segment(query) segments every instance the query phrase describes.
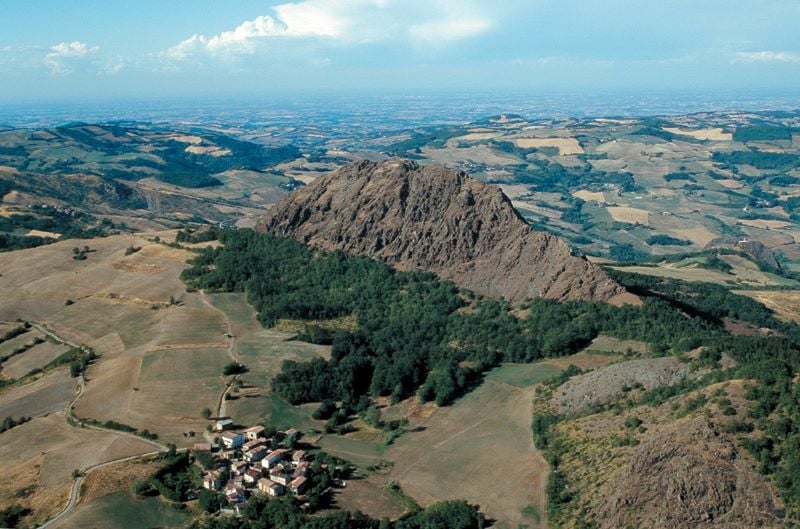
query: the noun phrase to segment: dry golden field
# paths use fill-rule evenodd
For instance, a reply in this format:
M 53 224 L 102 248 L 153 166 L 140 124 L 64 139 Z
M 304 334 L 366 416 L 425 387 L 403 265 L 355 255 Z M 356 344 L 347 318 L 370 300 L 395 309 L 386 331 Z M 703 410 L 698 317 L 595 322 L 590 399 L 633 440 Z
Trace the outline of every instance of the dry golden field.
M 687 136 L 700 140 L 721 141 L 732 141 L 733 137 L 732 133 L 726 132 L 721 128 L 696 129 L 688 130 L 671 127 L 664 127 L 663 130 L 673 134 Z
M 517 147 L 524 148 L 531 148 L 554 147 L 558 149 L 561 156 L 576 154 L 583 154 L 584 150 L 575 138 L 562 138 L 555 137 L 551 138 L 516 138 L 512 141 Z

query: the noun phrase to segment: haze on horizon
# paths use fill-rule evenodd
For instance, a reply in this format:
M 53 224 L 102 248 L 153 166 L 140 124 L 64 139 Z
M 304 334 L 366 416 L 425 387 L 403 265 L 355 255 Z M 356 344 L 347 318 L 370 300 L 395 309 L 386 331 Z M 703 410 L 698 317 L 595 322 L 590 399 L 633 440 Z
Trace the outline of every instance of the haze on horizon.
M 476 0 L 298 0 L 278 2 L 243 0 L 220 3 L 209 0 L 158 2 L 153 0 L 67 3 L 54 0 L 34 1 L 4 1 L 0 23 L 0 104 L 117 98 L 232 97 L 275 93 L 370 92 L 473 90 L 616 90 L 620 91 L 687 90 L 702 92 L 749 90 L 787 93 L 800 89 L 800 3 L 793 0 L 729 1 L 667 0 L 659 3 L 640 0 L 506 0 L 499 2 Z

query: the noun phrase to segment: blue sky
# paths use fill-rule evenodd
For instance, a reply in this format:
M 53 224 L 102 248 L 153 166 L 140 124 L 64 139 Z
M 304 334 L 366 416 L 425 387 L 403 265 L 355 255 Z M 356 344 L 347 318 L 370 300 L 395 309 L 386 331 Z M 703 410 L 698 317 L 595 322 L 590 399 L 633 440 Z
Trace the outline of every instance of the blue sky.
M 0 18 L 0 102 L 51 101 L 92 98 L 167 98 L 189 96 L 229 96 L 308 92 L 421 92 L 455 90 L 598 90 L 643 91 L 655 89 L 689 91 L 739 90 L 800 91 L 800 0 L 298 0 L 294 1 L 126 0 L 3 0 Z

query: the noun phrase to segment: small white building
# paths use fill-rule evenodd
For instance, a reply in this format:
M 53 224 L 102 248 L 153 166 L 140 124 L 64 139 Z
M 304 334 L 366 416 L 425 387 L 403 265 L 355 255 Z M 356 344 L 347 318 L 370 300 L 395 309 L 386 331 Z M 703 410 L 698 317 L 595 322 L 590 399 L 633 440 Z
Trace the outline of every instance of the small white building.
M 227 430 L 233 428 L 234 424 L 233 420 L 228 418 L 220 419 L 215 422 L 214 430 L 221 431 Z
M 267 469 L 271 469 L 279 463 L 284 460 L 288 453 L 288 450 L 282 449 L 278 449 L 266 455 L 261 461 L 262 467 Z

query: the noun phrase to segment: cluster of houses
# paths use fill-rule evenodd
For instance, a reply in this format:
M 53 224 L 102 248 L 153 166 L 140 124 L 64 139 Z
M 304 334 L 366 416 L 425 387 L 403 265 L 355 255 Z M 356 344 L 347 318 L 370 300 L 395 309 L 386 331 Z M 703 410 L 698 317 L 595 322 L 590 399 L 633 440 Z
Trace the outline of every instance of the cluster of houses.
M 282 495 L 289 491 L 296 495 L 302 495 L 309 483 L 310 464 L 305 451 L 293 448 L 299 432 L 293 429 L 278 432 L 271 438 L 265 437 L 265 429 L 261 426 L 254 426 L 241 431 L 232 431 L 233 422 L 226 420 L 217 421 L 215 428 L 219 433 L 220 448 L 213 454 L 217 464 L 215 469 L 207 472 L 203 480 L 203 487 L 208 490 L 219 491 L 226 497 L 229 508 L 222 511 L 238 512 L 238 508 L 253 494 L 260 494 L 273 497 Z M 213 451 L 214 447 L 209 443 L 196 443 L 193 451 Z

